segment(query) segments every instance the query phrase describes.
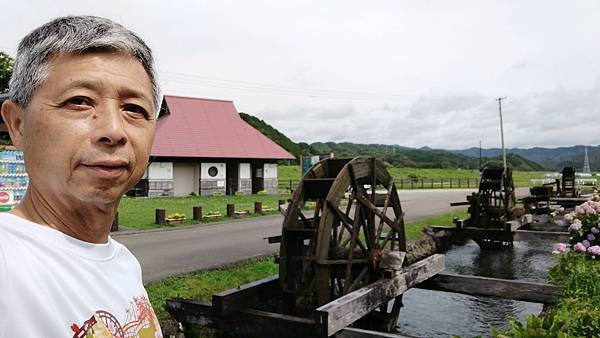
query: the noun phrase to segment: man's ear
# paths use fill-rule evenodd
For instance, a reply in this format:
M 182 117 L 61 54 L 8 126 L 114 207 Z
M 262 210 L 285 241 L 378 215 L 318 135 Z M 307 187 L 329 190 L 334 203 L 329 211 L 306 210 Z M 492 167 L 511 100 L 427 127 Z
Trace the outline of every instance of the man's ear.
M 23 118 L 24 114 L 23 110 L 20 106 L 13 102 L 9 100 L 5 100 L 2 105 L 1 110 L 1 114 L 5 124 L 9 132 L 10 137 L 13 143 L 13 145 L 22 150 L 23 138 Z

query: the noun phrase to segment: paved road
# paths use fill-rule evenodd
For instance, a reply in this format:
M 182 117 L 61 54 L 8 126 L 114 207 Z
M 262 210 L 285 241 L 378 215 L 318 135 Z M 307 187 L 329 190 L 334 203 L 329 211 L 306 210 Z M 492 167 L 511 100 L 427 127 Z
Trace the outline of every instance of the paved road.
M 171 275 L 213 267 L 234 262 L 256 256 L 270 254 L 277 252 L 279 248 L 279 244 L 269 244 L 262 238 L 281 234 L 282 216 L 270 216 L 201 226 L 134 233 L 117 233 L 112 236 L 128 247 L 139 259 L 142 267 L 144 282 L 160 279 Z M 451 190 L 427 190 L 399 191 L 400 197 L 407 222 L 449 212 L 454 209 L 449 206 L 449 202 L 464 201 L 466 195 L 473 190 L 461 189 Z

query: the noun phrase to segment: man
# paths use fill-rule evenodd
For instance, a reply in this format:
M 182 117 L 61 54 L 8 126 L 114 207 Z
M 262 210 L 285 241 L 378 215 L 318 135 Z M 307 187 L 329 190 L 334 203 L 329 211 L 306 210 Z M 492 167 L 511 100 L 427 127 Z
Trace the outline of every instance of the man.
M 23 151 L 29 179 L 28 191 L 22 201 L 9 213 L 0 214 L 0 337 L 161 337 L 160 328 L 143 286 L 139 263 L 127 249 L 108 236 L 121 196 L 140 179 L 146 168 L 153 140 L 159 97 L 151 51 L 140 38 L 120 25 L 104 18 L 80 16 L 58 18 L 38 28 L 25 37 L 19 46 L 9 90 L 10 100 L 4 102 L 1 112 L 14 145 Z

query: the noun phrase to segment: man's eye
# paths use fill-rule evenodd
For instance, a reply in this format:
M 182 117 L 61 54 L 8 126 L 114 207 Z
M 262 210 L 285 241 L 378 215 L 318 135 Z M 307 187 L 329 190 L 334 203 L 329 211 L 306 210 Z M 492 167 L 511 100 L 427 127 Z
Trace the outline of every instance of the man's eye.
M 67 99 L 64 103 L 65 105 L 82 106 L 89 106 L 90 104 L 90 100 L 84 97 L 75 97 Z
M 128 104 L 123 107 L 124 110 L 141 116 L 145 118 L 149 118 L 149 115 L 147 111 L 142 107 L 138 105 L 132 104 Z

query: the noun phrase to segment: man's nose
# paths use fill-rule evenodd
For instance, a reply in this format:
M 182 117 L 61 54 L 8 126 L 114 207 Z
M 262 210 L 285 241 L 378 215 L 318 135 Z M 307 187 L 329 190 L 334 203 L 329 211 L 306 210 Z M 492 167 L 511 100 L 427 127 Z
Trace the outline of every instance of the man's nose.
M 97 136 L 96 138 L 99 143 L 110 146 L 123 145 L 129 141 L 125 131 L 124 120 L 124 116 L 119 106 L 111 103 L 111 104 L 103 106 L 101 109 L 97 109 L 96 115 L 94 116 L 95 122 L 95 128 L 97 132 Z

